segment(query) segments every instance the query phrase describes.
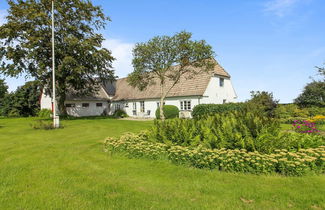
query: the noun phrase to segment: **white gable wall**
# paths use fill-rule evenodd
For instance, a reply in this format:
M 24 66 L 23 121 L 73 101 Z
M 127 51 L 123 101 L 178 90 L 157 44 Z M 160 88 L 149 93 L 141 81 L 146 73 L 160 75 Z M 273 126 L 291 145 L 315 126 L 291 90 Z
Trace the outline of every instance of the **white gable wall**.
M 41 98 L 40 105 L 41 109 L 48 109 L 52 110 L 52 98 L 50 96 L 46 95 L 43 93 L 41 94 Z
M 201 100 L 201 104 L 220 104 L 224 103 L 224 99 L 226 103 L 232 102 L 236 102 L 237 95 L 236 94 L 233 87 L 230 79 L 228 78 L 223 78 L 224 80 L 224 86 L 220 88 L 220 77 L 215 76 L 211 78 L 206 90 L 205 91 L 203 96 Z

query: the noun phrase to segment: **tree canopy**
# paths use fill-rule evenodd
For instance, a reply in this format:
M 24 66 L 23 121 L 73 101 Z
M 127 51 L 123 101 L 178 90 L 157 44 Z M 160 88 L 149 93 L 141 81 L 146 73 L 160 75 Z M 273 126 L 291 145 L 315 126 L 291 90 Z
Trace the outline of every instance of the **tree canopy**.
M 89 0 L 55 0 L 55 54 L 56 76 L 56 84 L 59 101 L 59 108 L 61 112 L 65 112 L 64 103 L 67 91 L 73 89 L 80 94 L 87 94 L 97 90 L 97 84 L 104 79 L 114 79 L 114 72 L 111 65 L 113 58 L 110 51 L 102 47 L 104 37 L 97 31 L 104 28 L 106 23 L 109 19 L 103 12 L 102 8 L 98 6 L 94 6 Z M 43 87 L 47 87 L 47 94 L 51 94 L 52 73 L 51 22 L 51 1 L 47 0 L 7 0 L 9 5 L 7 21 L 4 25 L 0 26 L 0 73 L 7 76 L 16 77 L 24 73 L 40 82 Z
M 192 34 L 188 32 L 183 31 L 178 33 L 173 36 L 156 36 L 144 43 L 137 43 L 133 51 L 133 64 L 134 70 L 128 77 L 128 81 L 130 85 L 143 90 L 158 80 L 160 87 L 160 104 L 163 104 L 164 100 L 170 91 L 179 81 L 182 76 L 186 74 L 187 77 L 193 77 L 203 72 L 211 71 L 215 64 L 213 59 L 214 53 L 211 46 L 207 44 L 205 40 L 195 41 L 191 40 Z M 160 105 L 160 115 L 161 119 L 164 119 L 164 115 L 162 107 Z M 166 84 L 168 80 L 173 82 L 168 87 Z M 200 72 L 196 70 L 200 68 Z
M 303 90 L 301 94 L 294 100 L 295 103 L 301 107 L 310 107 L 312 106 L 325 107 L 325 68 L 323 67 L 316 67 L 319 73 L 319 75 L 323 78 L 320 80 L 314 80 L 306 85 Z
M 17 90 L 11 93 L 6 94 L 4 98 L 3 97 L 3 102 L 1 108 L 1 115 L 13 117 L 23 116 L 26 117 L 31 116 L 35 116 L 39 110 L 40 106 L 39 101 L 41 93 L 41 90 L 39 85 L 37 81 L 29 81 L 31 82 L 27 82 L 22 86 L 17 88 Z

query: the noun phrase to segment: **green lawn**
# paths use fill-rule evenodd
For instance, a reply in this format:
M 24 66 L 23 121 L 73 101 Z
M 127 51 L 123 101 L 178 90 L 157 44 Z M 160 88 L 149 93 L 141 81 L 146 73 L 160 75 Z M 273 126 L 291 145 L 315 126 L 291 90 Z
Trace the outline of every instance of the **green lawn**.
M 117 156 L 110 156 L 103 152 L 102 142 L 106 136 L 117 136 L 129 131 L 136 132 L 148 127 L 153 123 L 149 121 L 131 121 L 108 119 L 77 120 L 63 121 L 65 128 L 56 130 L 33 130 L 29 125 L 33 119 L 0 119 L 0 209 L 241 209 L 245 208 L 252 209 L 320 209 L 325 208 L 325 176 L 290 177 L 272 176 L 259 176 L 243 174 L 235 174 L 189 168 L 180 166 L 176 166 L 164 161 L 159 162 L 147 160 L 129 159 Z

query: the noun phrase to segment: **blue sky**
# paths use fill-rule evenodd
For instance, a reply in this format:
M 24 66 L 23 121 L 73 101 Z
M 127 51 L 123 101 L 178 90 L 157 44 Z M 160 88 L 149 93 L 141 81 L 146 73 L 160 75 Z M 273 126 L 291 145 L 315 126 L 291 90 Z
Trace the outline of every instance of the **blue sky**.
M 216 58 L 223 67 L 231 74 L 234 87 L 238 95 L 239 102 L 249 98 L 252 90 L 264 90 L 273 92 L 274 96 L 283 103 L 291 102 L 301 91 L 306 83 L 311 81 L 310 76 L 316 77 L 316 71 L 315 66 L 322 66 L 325 61 L 325 0 L 202 0 L 198 1 L 184 0 L 141 0 L 137 1 L 131 0 L 93 0 L 95 5 L 101 5 L 106 13 L 112 20 L 103 32 L 106 38 L 104 46 L 112 51 L 117 60 L 114 64 L 118 76 L 123 77 L 132 71 L 131 61 L 132 57 L 131 50 L 135 43 L 145 41 L 156 35 L 171 35 L 182 30 L 193 32 L 193 39 L 205 39 L 213 48 L 216 53 Z M 19 78 L 5 78 L 11 90 L 24 83 L 24 77 Z M 4 0 L 0 0 L 0 24 L 4 22 L 5 11 L 8 6 Z

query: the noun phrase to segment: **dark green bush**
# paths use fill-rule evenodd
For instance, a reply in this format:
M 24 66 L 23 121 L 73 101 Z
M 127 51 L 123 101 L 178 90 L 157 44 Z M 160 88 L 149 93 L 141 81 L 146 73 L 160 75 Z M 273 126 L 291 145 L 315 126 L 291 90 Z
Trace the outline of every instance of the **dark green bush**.
M 172 105 L 164 105 L 163 108 L 165 119 L 167 119 L 178 118 L 179 114 L 179 110 L 176 106 Z M 160 119 L 160 109 L 158 108 L 155 113 L 157 119 Z
M 113 117 L 118 118 L 123 118 L 128 117 L 128 116 L 124 110 L 119 110 L 121 109 L 117 110 L 116 110 L 113 115 Z
M 43 119 L 47 119 L 51 118 L 52 112 L 50 109 L 41 109 L 38 113 L 38 117 L 39 117 Z
M 219 113 L 221 113 L 231 111 L 236 111 L 241 110 L 245 107 L 244 103 L 228 103 L 226 104 L 201 104 L 194 107 L 193 110 L 192 114 L 193 118 L 198 118 L 203 116 L 212 115 Z

